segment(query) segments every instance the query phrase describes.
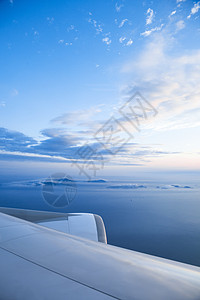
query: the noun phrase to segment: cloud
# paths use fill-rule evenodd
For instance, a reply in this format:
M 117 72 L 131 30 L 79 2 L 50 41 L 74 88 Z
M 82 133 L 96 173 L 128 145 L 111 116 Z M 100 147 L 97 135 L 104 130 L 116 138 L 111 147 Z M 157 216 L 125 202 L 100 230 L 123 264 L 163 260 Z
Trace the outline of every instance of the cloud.
M 99 34 L 103 32 L 103 29 L 101 24 L 98 24 L 98 23 L 95 19 L 89 18 L 88 22 L 93 25 L 94 29 L 95 27 L 96 34 Z M 92 16 L 92 14 L 89 15 Z
M 20 132 L 9 130 L 5 128 L 0 128 L 0 156 L 6 159 L 10 157 L 17 159 L 33 159 L 43 159 L 51 161 L 52 157 L 54 160 L 73 159 L 76 151 L 77 151 L 75 146 L 81 142 L 81 137 L 66 132 L 66 130 L 60 128 L 56 128 L 46 129 L 41 132 L 43 139 L 39 141 L 27 136 Z
M 91 25 L 92 24 L 95 30 L 97 35 L 100 35 L 102 42 L 106 44 L 108 47 L 112 42 L 112 41 L 110 37 L 110 32 L 106 33 L 103 32 L 103 25 L 94 19 L 92 17 L 92 13 L 89 12 L 90 17 L 88 21 Z M 110 49 L 108 48 L 107 48 L 108 50 Z
M 153 158 L 163 157 L 164 156 L 177 154 L 178 152 L 167 151 L 163 151 L 161 145 L 160 147 L 153 145 L 140 145 L 137 143 L 129 143 L 125 145 L 113 156 L 109 156 L 104 160 L 108 159 L 110 164 L 115 165 L 132 165 L 143 166 L 148 163 L 150 163 Z
M 176 30 L 179 31 L 185 28 L 185 22 L 182 20 L 181 20 L 177 22 L 176 25 Z
M 0 160 L 7 161 L 29 161 L 37 161 L 56 162 L 69 162 L 69 159 L 64 158 L 62 157 L 49 155 L 45 155 L 33 153 L 18 152 L 10 151 L 4 151 L 0 150 Z
M 130 40 L 126 43 L 126 46 L 129 46 L 133 44 L 133 43 L 132 39 L 128 39 Z
M 118 5 L 118 3 L 116 3 L 115 6 L 116 11 L 119 12 L 120 12 L 121 8 L 125 5 L 122 4 Z
M 159 112 L 155 119 L 151 124 L 145 125 L 145 129 L 158 130 L 172 130 L 184 128 L 192 128 L 200 126 L 200 111 L 199 107 L 200 91 L 200 79 L 199 75 L 200 65 L 200 50 L 190 51 L 190 54 L 172 54 L 172 50 L 176 45 L 176 41 L 173 36 L 166 31 L 160 32 L 150 38 L 145 47 L 137 57 L 123 65 L 122 72 L 132 74 L 132 84 L 123 89 L 131 96 L 135 90 L 139 90 L 151 103 Z
M 56 155 L 68 158 L 70 157 L 71 150 L 70 147 L 75 145 L 80 142 L 81 138 L 74 135 L 70 133 L 67 133 L 65 129 L 61 128 L 49 128 L 51 129 L 46 129 L 41 131 L 41 133 L 45 139 L 36 145 L 30 147 L 30 151 L 34 152 L 32 153 L 47 154 Z
M 67 29 L 68 32 L 76 29 L 75 28 L 75 27 L 72 23 Z
M 0 130 L 0 150 L 9 151 L 26 151 L 30 148 L 29 147 L 34 145 L 38 143 L 37 141 L 32 138 L 27 136 L 22 133 L 15 131 L 9 130 L 5 128 L 1 127 Z
M 11 94 L 13 97 L 18 96 L 19 92 L 17 89 L 13 89 L 11 93 Z
M 168 154 L 168 152 L 156 149 L 154 149 L 150 146 L 139 145 L 135 143 L 125 143 L 118 148 L 118 144 L 116 147 L 116 140 L 107 143 L 103 138 L 102 142 L 98 141 L 94 138 L 94 133 L 88 132 L 86 137 L 85 132 L 72 132 L 63 128 L 50 128 L 41 131 L 42 136 L 42 140 L 37 141 L 19 132 L 13 131 L 4 128 L 0 128 L 0 160 L 34 160 L 54 162 L 63 162 L 72 163 L 74 160 L 81 164 L 87 162 L 87 164 L 93 161 L 99 164 L 106 162 L 112 165 L 136 165 L 141 166 L 151 161 L 151 158 Z M 100 129 L 102 125 L 105 125 L 105 120 L 98 123 L 98 129 Z M 118 123 L 125 124 L 125 120 L 122 119 L 118 119 Z M 126 133 L 123 128 L 122 135 Z M 113 152 L 115 155 L 111 155 Z
M 127 42 L 126 40 L 128 39 L 125 37 L 120 37 L 119 40 L 120 43 L 124 45 L 122 46 L 129 46 L 133 44 L 133 40 L 130 38 Z M 126 44 L 125 42 L 126 41 Z
M 126 39 L 126 37 L 120 37 L 119 40 L 120 43 L 123 43 Z
M 36 30 L 33 32 L 34 36 L 39 36 L 39 32 Z
M 164 25 L 165 24 L 162 24 L 158 27 L 152 28 L 151 30 L 147 30 L 139 35 L 146 37 L 152 34 L 153 32 L 160 31 Z
M 126 22 L 128 22 L 128 19 L 123 19 L 119 25 L 119 28 L 123 27 Z
M 52 17 L 48 17 L 46 18 L 49 25 L 54 23 L 54 18 Z
M 55 118 L 51 120 L 51 122 L 60 124 L 69 125 L 69 124 L 72 125 L 80 124 L 82 122 L 87 121 L 91 118 L 97 114 L 101 112 L 101 111 L 100 107 L 91 107 L 90 109 L 84 110 L 79 110 L 62 114 L 62 115 Z
M 85 138 L 83 141 L 79 135 L 73 135 L 72 133 L 68 133 L 62 128 L 56 128 L 46 129 L 41 132 L 43 139 L 39 142 L 19 132 L 9 130 L 5 128 L 0 128 L 0 160 L 34 160 L 57 161 L 72 162 L 73 159 L 77 159 L 81 161 L 85 158 L 81 155 L 82 150 L 84 150 L 83 146 L 85 143 Z M 94 160 L 96 154 L 95 151 L 101 148 L 101 145 L 94 142 L 92 144 L 88 142 L 89 147 L 94 150 L 93 157 L 89 158 Z
M 48 149 L 43 149 L 43 153 L 37 152 L 39 153 L 30 152 L 10 151 L 0 150 L 0 160 L 9 161 L 36 161 L 51 162 L 70 163 L 70 164 L 74 163 L 74 166 L 81 167 L 81 165 L 87 163 L 88 168 L 85 167 L 85 171 L 89 173 L 88 174 L 92 172 L 91 165 L 92 167 L 92 162 L 97 169 L 98 164 L 102 168 L 106 162 L 108 165 L 128 165 L 143 166 L 148 163 L 154 158 L 160 157 L 176 153 L 164 151 L 161 149 L 155 149 L 151 146 L 146 145 L 139 145 L 136 143 L 130 143 L 129 145 L 125 145 L 116 155 L 111 155 L 98 144 L 92 143 L 94 144 L 87 144 L 80 146 L 65 149 L 62 144 L 59 151 L 52 151 Z M 86 152 L 87 150 L 92 152 Z
M 106 37 L 101 40 L 108 45 L 110 45 L 112 41 L 111 40 L 109 37 Z
M 6 102 L 5 101 L 1 101 L 0 103 L 0 107 L 5 107 L 6 106 Z
M 155 151 L 148 146 L 140 146 L 133 143 L 124 144 L 118 148 L 116 144 L 116 140 L 108 142 L 103 139 L 102 142 L 96 139 L 93 132 L 78 131 L 73 132 L 64 128 L 49 128 L 41 131 L 42 136 L 40 142 L 19 132 L 9 130 L 5 128 L 0 128 L 0 160 L 42 160 L 52 162 L 58 161 L 71 163 L 75 161 L 82 163 L 95 161 L 100 164 L 107 161 L 110 164 L 131 164 L 144 165 L 146 158 L 155 157 Z M 100 122 L 96 122 L 97 129 L 100 130 L 105 125 L 106 121 L 104 120 Z M 66 115 L 56 121 L 65 121 Z M 125 121 L 122 119 L 118 119 L 118 124 Z M 126 133 L 123 128 L 122 134 L 121 138 Z M 111 127 L 117 124 L 111 123 Z M 156 152 L 159 156 L 162 153 Z M 117 155 L 112 156 L 112 152 Z
M 187 16 L 187 19 L 190 19 L 192 15 L 196 14 L 199 10 L 200 8 L 200 1 L 196 3 L 195 3 L 191 10 L 190 14 Z
M 146 24 L 146 25 L 150 25 L 152 23 L 154 16 L 154 14 L 153 9 L 149 8 L 148 9 L 146 15 L 147 13 Z
M 176 0 L 177 6 L 178 7 L 180 7 L 182 3 L 186 1 L 187 0 Z
M 176 14 L 176 10 L 174 10 L 174 12 L 173 10 L 169 16 L 170 17 Z

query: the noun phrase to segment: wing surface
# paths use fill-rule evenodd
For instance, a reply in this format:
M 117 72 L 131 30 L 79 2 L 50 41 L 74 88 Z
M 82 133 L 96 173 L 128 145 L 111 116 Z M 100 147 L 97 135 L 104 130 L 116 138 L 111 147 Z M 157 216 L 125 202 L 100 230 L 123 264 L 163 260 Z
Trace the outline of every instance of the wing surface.
M 0 213 L 0 299 L 6 300 L 45 299 L 114 299 L 137 299 L 147 300 L 156 299 L 177 300 L 200 299 L 200 268 L 140 253 L 127 250 L 67 234 L 11 216 Z

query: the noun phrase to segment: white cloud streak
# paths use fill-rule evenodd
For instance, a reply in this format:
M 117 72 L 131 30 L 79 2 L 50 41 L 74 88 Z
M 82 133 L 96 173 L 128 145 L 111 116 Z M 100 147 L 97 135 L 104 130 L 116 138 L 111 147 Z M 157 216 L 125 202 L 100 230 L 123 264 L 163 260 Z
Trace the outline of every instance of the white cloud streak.
M 154 16 L 154 14 L 153 9 L 149 8 L 148 9 L 146 15 L 147 13 L 146 24 L 146 25 L 150 25 L 152 23 Z
M 154 32 L 156 31 L 160 31 L 164 25 L 165 24 L 162 24 L 158 27 L 156 27 L 149 30 L 147 30 L 139 35 L 146 37 L 150 35 Z
M 176 10 L 174 10 L 174 12 L 173 10 L 169 16 L 170 17 L 176 14 Z
M 187 19 L 190 19 L 192 15 L 196 14 L 199 10 L 200 8 L 200 1 L 196 3 L 195 3 L 191 10 L 190 14 L 187 16 Z
M 133 44 L 133 43 L 132 39 L 128 39 L 130 40 L 126 43 L 126 46 L 129 46 Z
M 123 27 L 126 22 L 128 22 L 128 19 L 123 19 L 120 24 L 119 27 L 119 28 Z

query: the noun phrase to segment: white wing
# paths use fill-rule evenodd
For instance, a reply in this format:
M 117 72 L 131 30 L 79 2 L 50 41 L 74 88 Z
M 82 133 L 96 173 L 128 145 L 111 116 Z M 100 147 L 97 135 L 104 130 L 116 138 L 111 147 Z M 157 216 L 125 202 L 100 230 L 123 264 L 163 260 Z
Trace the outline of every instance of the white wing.
M 0 299 L 6 300 L 11 299 L 29 300 L 36 299 L 89 299 L 140 299 L 144 300 L 157 299 L 200 299 L 200 268 L 123 249 L 67 234 L 11 216 L 0 213 Z
M 26 210 L 22 209 L 10 208 L 6 208 L 0 207 L 0 212 L 2 212 L 21 219 L 36 223 L 37 224 L 66 233 L 99 242 L 107 243 L 106 233 L 103 221 L 101 217 L 97 215 L 86 213 L 60 213 L 44 211 Z

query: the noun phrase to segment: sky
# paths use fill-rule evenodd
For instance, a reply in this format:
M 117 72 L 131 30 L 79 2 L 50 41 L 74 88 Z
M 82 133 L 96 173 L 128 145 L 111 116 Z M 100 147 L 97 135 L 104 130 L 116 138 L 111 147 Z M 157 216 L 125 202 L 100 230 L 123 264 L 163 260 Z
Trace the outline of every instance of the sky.
M 161 170 L 200 170 L 200 43 L 200 1 L 180 0 L 159 1 L 119 0 L 86 1 L 76 0 L 41 1 L 5 0 L 0 2 L 0 41 L 1 47 L 0 66 L 0 161 L 2 174 L 35 173 L 40 174 L 62 170 L 88 179 L 105 174 L 116 175 L 128 175 L 136 171 Z

